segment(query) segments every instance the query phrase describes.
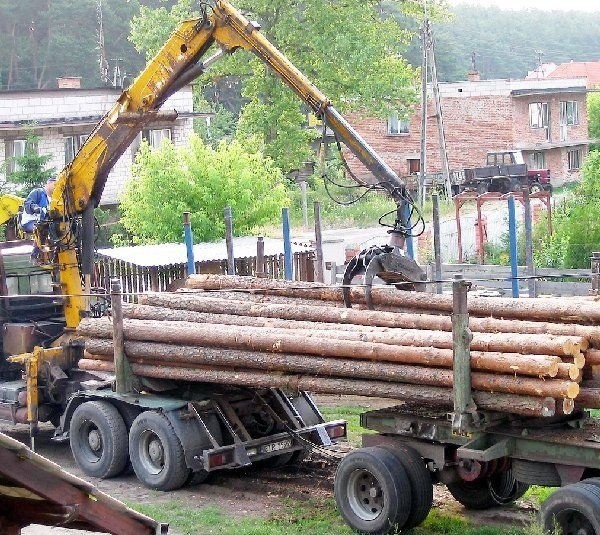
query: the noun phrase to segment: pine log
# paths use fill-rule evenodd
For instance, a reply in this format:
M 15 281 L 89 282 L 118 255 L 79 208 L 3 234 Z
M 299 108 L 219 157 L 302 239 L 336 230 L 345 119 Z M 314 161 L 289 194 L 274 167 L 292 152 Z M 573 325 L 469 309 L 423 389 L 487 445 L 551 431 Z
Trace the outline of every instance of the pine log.
M 424 347 L 402 346 L 392 346 L 384 344 L 343 340 L 318 339 L 286 332 L 284 336 L 273 334 L 267 329 L 252 327 L 203 325 L 186 322 L 173 322 L 146 320 L 124 320 L 124 327 L 126 340 L 151 341 L 197 346 L 206 346 L 283 353 L 297 353 L 338 358 L 350 358 L 437 367 L 453 367 L 453 350 Z M 474 350 L 471 354 L 471 365 L 474 370 L 479 370 L 526 375 L 556 377 L 561 360 L 557 357 L 540 355 L 523 355 L 515 353 L 480 352 Z M 84 318 L 78 328 L 78 334 L 94 338 L 110 338 L 112 333 L 110 321 L 106 318 Z
M 326 320 L 322 311 L 317 316 L 322 329 L 333 330 L 342 328 L 346 330 L 366 329 L 376 330 L 400 327 L 404 328 L 449 331 L 453 330 L 451 318 L 446 315 L 387 312 L 359 311 L 352 309 L 350 315 L 340 315 L 339 309 Z M 474 332 L 501 333 L 511 333 L 574 336 L 584 338 L 593 346 L 600 346 L 600 327 L 571 324 L 470 317 L 469 327 Z M 179 307 L 171 308 L 155 306 L 154 316 L 147 319 L 165 319 L 214 323 L 214 314 L 206 312 L 196 312 L 197 316 L 192 316 L 193 312 Z M 306 312 L 310 317 L 310 309 L 301 309 L 296 311 L 298 319 L 282 319 L 265 315 L 256 317 L 254 325 L 261 326 L 299 328 L 310 328 L 311 318 L 304 316 Z M 145 309 L 155 302 L 154 296 L 159 294 L 145 294 L 140 296 L 140 303 L 148 303 L 148 305 L 129 305 L 129 317 L 141 319 L 148 313 Z M 229 301 L 247 302 L 243 294 L 198 292 L 190 295 L 225 299 Z M 217 323 L 237 324 L 236 315 L 218 314 L 229 319 Z M 281 298 L 273 297 L 274 301 L 260 301 L 264 304 L 283 304 L 278 302 Z M 327 307 L 333 303 L 318 301 L 310 301 Z M 304 305 L 293 298 L 289 298 L 290 304 Z M 167 310 L 172 310 L 172 318 L 167 317 Z M 174 314 L 175 310 L 181 310 L 180 315 Z M 253 298 L 272 296 L 253 296 Z M 174 303 L 170 297 L 169 302 Z M 246 316 L 246 321 L 251 317 Z
M 575 364 L 569 363 L 560 363 L 558 371 L 556 378 L 565 379 L 569 379 L 574 381 L 579 382 L 583 379 L 583 373 L 582 369 Z
M 453 345 L 452 333 L 443 331 L 410 329 L 378 330 L 356 329 L 322 329 L 321 325 L 335 325 L 316 322 L 302 322 L 302 327 L 296 322 L 286 325 L 286 321 L 278 320 L 276 325 L 269 325 L 273 333 L 279 332 L 284 335 L 283 329 L 303 330 L 302 335 L 323 338 L 341 339 L 397 345 L 409 345 L 421 347 L 432 347 L 452 349 Z M 586 349 L 588 345 L 586 338 L 571 336 L 537 335 L 511 333 L 510 338 L 503 334 L 483 333 L 473 333 L 471 350 L 566 356 L 564 355 L 580 355 L 580 349 Z M 186 310 L 180 312 L 162 307 L 134 306 L 125 308 L 125 317 L 134 317 L 139 319 L 201 322 L 201 318 L 214 320 L 209 323 L 221 323 L 229 325 L 257 326 L 261 324 L 260 318 L 241 316 L 212 314 L 195 317 Z M 226 316 L 224 321 L 219 321 L 220 317 Z M 232 302 L 226 302 L 228 307 Z
M 307 377 L 297 375 L 261 373 L 255 370 L 233 370 L 226 368 L 217 369 L 213 367 L 202 369 L 192 369 L 145 365 L 132 363 L 132 372 L 139 376 L 163 379 L 235 385 L 256 388 L 270 388 L 275 387 L 298 391 L 306 391 L 325 394 L 340 394 L 387 398 L 404 401 L 408 400 L 430 406 L 452 407 L 453 402 L 452 390 L 447 388 L 420 386 L 361 380 Z M 490 394 L 483 392 L 474 392 L 473 397 L 478 407 L 484 410 L 512 413 L 527 416 L 554 416 L 556 409 L 555 399 L 505 394 Z M 82 369 L 92 371 L 113 371 L 113 363 L 105 361 L 81 359 L 78 366 Z
M 584 353 L 585 357 L 585 360 L 586 364 L 591 365 L 600 365 L 600 349 L 589 349 Z
M 453 383 L 453 375 L 451 370 L 340 359 L 331 359 L 289 354 L 272 354 L 243 351 L 233 351 L 140 342 L 126 342 L 125 351 L 130 361 L 142 364 L 180 366 L 192 368 L 215 365 L 219 367 L 248 368 L 267 371 L 301 373 L 313 376 L 324 375 L 338 377 L 361 378 L 422 385 L 452 387 Z M 558 398 L 564 397 L 574 398 L 580 389 L 577 384 L 570 381 L 558 380 L 545 380 L 513 376 L 474 372 L 472 376 L 472 385 L 475 390 Z M 86 343 L 86 349 L 89 353 L 85 358 L 102 359 L 112 359 L 112 343 L 108 340 L 88 339 Z
M 600 388 L 582 387 L 578 396 L 576 400 L 576 405 L 583 408 L 592 409 L 600 409 Z
M 597 324 L 600 323 L 600 304 L 592 301 L 574 300 L 567 300 L 555 298 L 519 299 L 475 297 L 468 300 L 469 314 L 502 318 L 514 318 Z M 274 292 L 283 296 L 308 298 L 339 302 L 343 300 L 341 287 L 322 286 L 314 283 L 292 282 L 250 277 L 218 275 L 193 275 L 186 280 L 186 286 L 190 288 L 211 289 L 262 289 L 265 293 Z M 431 294 L 421 292 L 399 291 L 394 288 L 372 288 L 372 303 L 445 312 L 451 312 L 453 305 L 452 296 Z M 363 287 L 351 287 L 351 301 L 365 303 Z

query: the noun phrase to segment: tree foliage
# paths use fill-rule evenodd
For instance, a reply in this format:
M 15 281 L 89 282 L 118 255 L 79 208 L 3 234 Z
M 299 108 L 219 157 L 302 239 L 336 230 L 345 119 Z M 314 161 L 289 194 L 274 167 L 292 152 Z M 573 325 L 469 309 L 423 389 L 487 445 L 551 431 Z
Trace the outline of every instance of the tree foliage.
M 46 164 L 51 160 L 51 155 L 39 155 L 37 148 L 39 137 L 34 131 L 29 131 L 26 137 L 25 150 L 22 156 L 12 158 L 8 161 L 4 162 L 3 166 L 9 164 L 13 164 L 16 170 L 8 173 L 7 182 L 4 186 L 3 189 L 24 197 L 27 196 L 32 189 L 43 186 L 49 177 L 57 173 L 54 168 L 46 169 Z
M 582 170 L 582 179 L 569 199 L 554 212 L 553 224 L 554 230 L 552 236 L 546 235 L 541 224 L 537 230 L 542 235 L 540 244 L 536 249 L 536 253 L 538 264 L 545 267 L 580 268 L 589 268 L 591 252 L 600 250 L 600 220 L 598 216 L 600 209 L 600 151 L 592 151 L 587 158 Z
M 525 10 L 513 10 L 479 6 L 472 1 L 452 8 L 452 16 L 433 25 L 436 41 L 436 55 L 439 79 L 443 81 L 465 80 L 471 66 L 471 55 L 475 52 L 476 66 L 484 78 L 521 78 L 538 65 L 538 52 L 542 52 L 541 61 L 560 63 L 571 61 L 597 61 L 600 48 L 600 13 L 594 12 Z M 414 39 L 407 56 L 413 65 L 419 65 L 421 60 L 419 41 Z
M 382 117 L 392 111 L 405 112 L 415 100 L 416 73 L 400 55 L 411 37 L 392 17 L 383 15 L 380 1 L 349 2 L 338 0 L 307 0 L 301 3 L 278 0 L 239 0 L 235 5 L 261 24 L 263 33 L 316 85 L 332 100 L 341 112 L 360 111 Z M 269 70 L 254 56 L 240 51 L 214 65 L 200 80 L 200 90 L 212 86 L 228 77 L 235 77 L 241 81 L 241 93 L 245 100 L 241 113 L 238 137 L 258 137 L 263 144 L 265 154 L 272 158 L 286 172 L 299 167 L 309 158 L 310 150 L 307 142 L 315 134 L 304 128 L 306 120 L 306 106 Z M 198 14 L 191 9 L 196 5 L 189 0 L 181 0 L 170 9 L 142 9 L 132 22 L 131 40 L 139 50 L 150 56 L 157 51 L 180 19 Z
M 24 89 L 53 87 L 56 83 L 56 78 L 64 75 L 81 76 L 83 85 L 95 87 L 101 84 L 99 61 L 99 27 L 98 8 L 101 8 L 104 33 L 105 55 L 112 68 L 116 59 L 122 59 L 122 67 L 127 73 L 137 74 L 145 62 L 127 39 L 129 31 L 129 21 L 140 8 L 140 4 L 155 7 L 163 3 L 159 0 L 79 0 L 75 2 L 68 0 L 0 0 L 0 89 Z
M 179 242 L 182 238 L 182 212 L 191 211 L 194 236 L 197 241 L 215 240 L 224 237 L 223 211 L 226 205 L 232 207 L 235 232 L 241 234 L 248 233 L 256 227 L 275 220 L 288 199 L 282 175 L 269 159 L 256 150 L 250 152 L 235 141 L 229 143 L 223 142 L 215 149 L 205 145 L 197 135 L 193 135 L 188 146 L 177 147 L 165 140 L 159 149 L 151 149 L 146 143 L 142 144 L 133 166 L 133 178 L 127 184 L 121 200 L 122 217 L 121 222 L 138 243 L 167 242 Z
M 593 144 L 593 148 L 600 149 L 600 94 L 596 93 L 589 93 L 587 99 L 588 127 L 589 137 L 593 140 L 597 142 Z

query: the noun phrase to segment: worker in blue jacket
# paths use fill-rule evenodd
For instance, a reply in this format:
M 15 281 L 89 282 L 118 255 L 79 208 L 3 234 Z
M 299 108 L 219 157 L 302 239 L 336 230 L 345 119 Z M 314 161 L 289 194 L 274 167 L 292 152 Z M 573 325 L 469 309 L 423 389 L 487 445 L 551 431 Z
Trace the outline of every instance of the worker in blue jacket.
M 36 188 L 31 191 L 24 202 L 24 209 L 22 214 L 20 223 L 23 230 L 28 233 L 32 233 L 37 223 L 45 219 L 49 208 L 50 200 L 56 184 L 57 176 L 52 176 L 47 179 L 46 184 L 42 187 Z

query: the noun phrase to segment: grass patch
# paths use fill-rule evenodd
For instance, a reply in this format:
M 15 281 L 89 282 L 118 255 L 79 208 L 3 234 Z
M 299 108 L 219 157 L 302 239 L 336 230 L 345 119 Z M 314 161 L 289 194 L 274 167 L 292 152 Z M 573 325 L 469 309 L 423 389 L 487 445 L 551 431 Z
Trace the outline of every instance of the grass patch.
M 362 443 L 361 435 L 367 433 L 374 433 L 374 431 L 365 429 L 360 426 L 360 415 L 369 410 L 369 407 L 355 406 L 347 406 L 325 407 L 321 406 L 320 410 L 326 420 L 337 420 L 341 419 L 347 421 L 347 433 L 349 443 L 356 447 L 360 446 Z
M 218 506 L 196 507 L 182 504 L 176 501 L 157 504 L 130 504 L 133 508 L 158 520 L 169 523 L 172 529 L 183 535 L 194 535 L 199 533 L 212 535 L 352 535 L 352 530 L 344 524 L 335 507 L 333 500 L 301 502 L 288 501 L 282 505 L 282 509 L 268 518 L 249 517 L 243 518 L 235 518 L 225 513 Z M 518 527 L 476 526 L 459 516 L 434 509 L 422 525 L 406 533 L 414 535 L 542 535 L 542 529 L 534 523 L 524 528 Z
M 474 526 L 470 522 L 459 516 L 446 513 L 433 509 L 423 524 L 410 532 L 415 535 L 431 535 L 435 534 L 452 535 L 543 535 L 542 529 L 535 522 L 525 528 L 506 526 L 507 527 L 489 526 Z
M 161 521 L 169 523 L 172 529 L 183 535 L 195 535 L 200 533 L 210 535 L 326 535 L 334 534 L 349 535 L 353 532 L 345 525 L 336 510 L 332 499 L 325 502 L 288 502 L 283 505 L 282 510 L 266 518 L 253 517 L 235 518 L 226 514 L 218 506 L 196 507 L 182 504 L 176 501 L 157 504 L 130 504 L 135 510 Z
M 532 486 L 528 490 L 524 496 L 525 499 L 529 499 L 539 505 L 543 502 L 553 493 L 558 489 L 553 487 L 549 487 Z

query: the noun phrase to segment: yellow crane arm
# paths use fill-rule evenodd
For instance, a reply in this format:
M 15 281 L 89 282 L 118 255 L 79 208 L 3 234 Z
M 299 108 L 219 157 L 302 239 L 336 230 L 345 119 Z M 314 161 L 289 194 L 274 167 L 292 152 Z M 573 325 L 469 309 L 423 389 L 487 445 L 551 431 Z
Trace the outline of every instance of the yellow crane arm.
M 218 0 L 210 7 L 203 17 L 182 22 L 161 49 L 127 90 L 122 93 L 117 102 L 98 124 L 72 162 L 59 175 L 50 205 L 50 218 L 59 228 L 53 246 L 58 248 L 59 271 L 63 294 L 77 296 L 82 293 L 81 278 L 75 240 L 69 230 L 68 218 L 83 213 L 91 204 L 95 205 L 99 202 L 109 171 L 146 124 L 156 119 L 160 107 L 169 96 L 202 73 L 210 59 L 200 64 L 201 59 L 213 44 L 218 44 L 222 51 L 215 56 L 241 48 L 251 51 L 270 67 L 335 133 L 338 137 L 376 177 L 383 188 L 387 189 L 398 205 L 395 233 L 402 241 L 406 231 L 404 215 L 404 186 L 398 177 L 331 105 L 330 101 L 280 52 L 262 35 L 258 28 L 225 0 Z M 76 327 L 85 308 L 83 299 L 74 297 L 67 300 L 65 312 L 68 327 Z

